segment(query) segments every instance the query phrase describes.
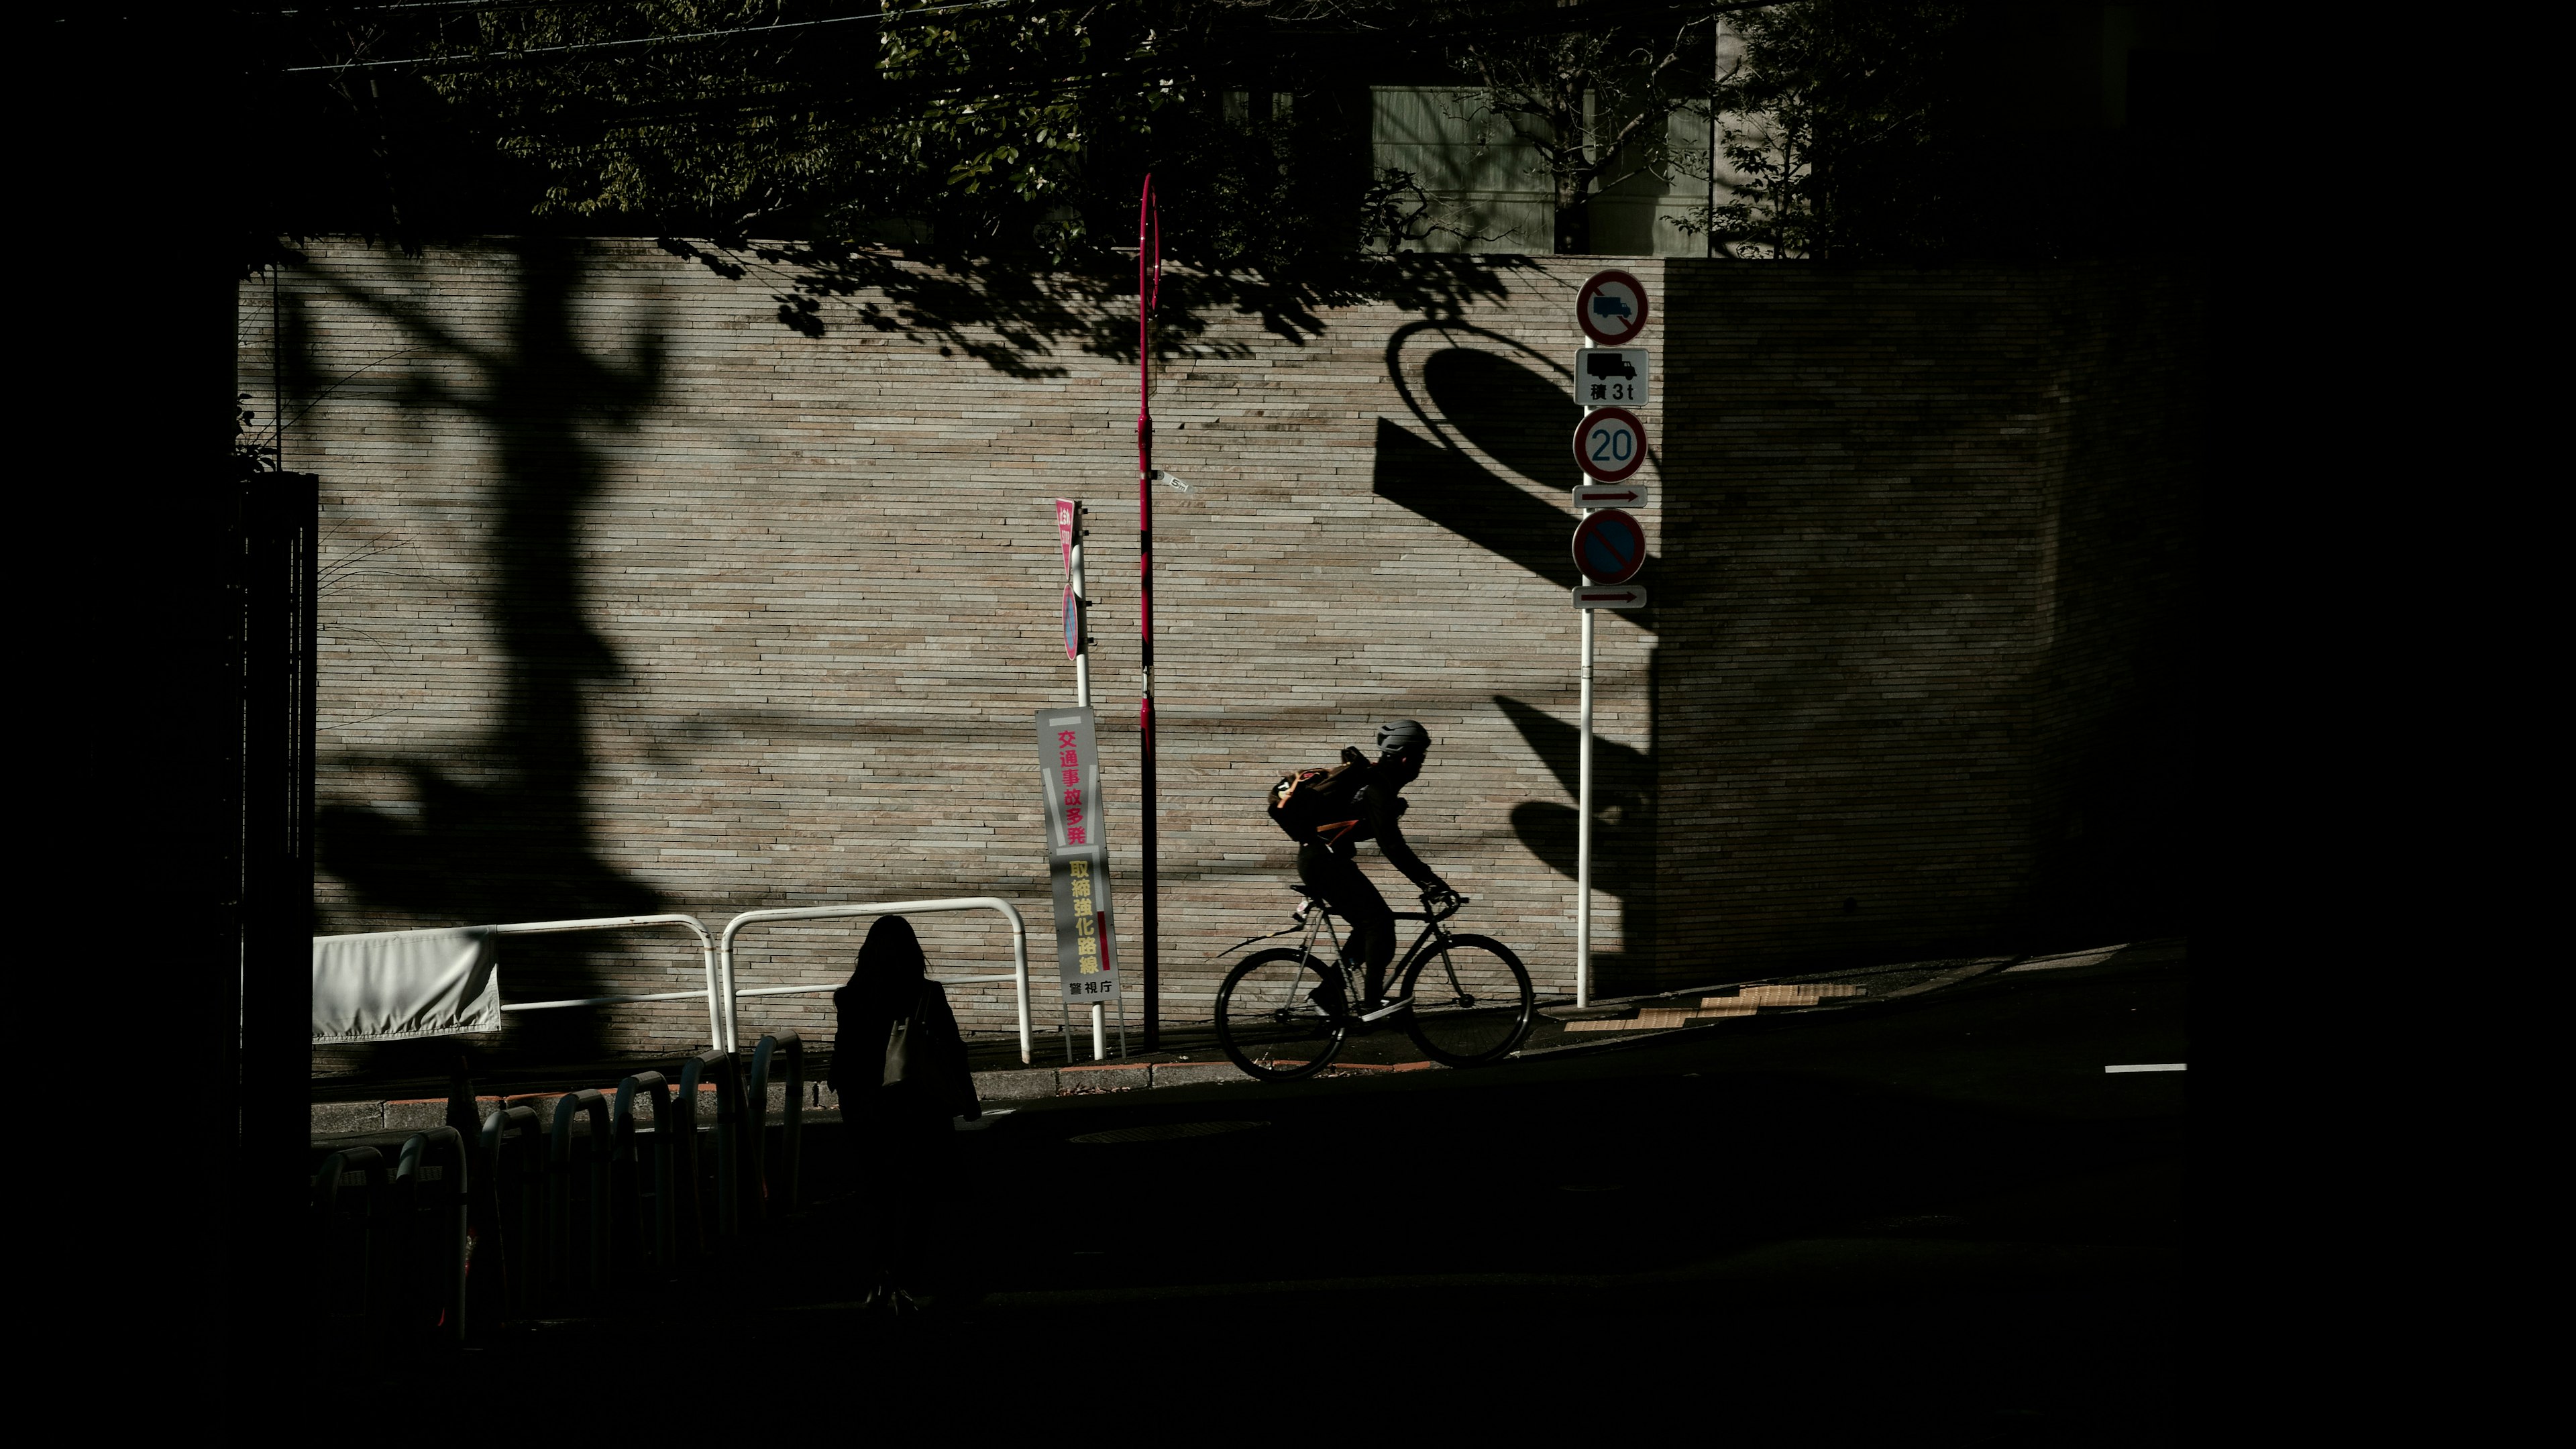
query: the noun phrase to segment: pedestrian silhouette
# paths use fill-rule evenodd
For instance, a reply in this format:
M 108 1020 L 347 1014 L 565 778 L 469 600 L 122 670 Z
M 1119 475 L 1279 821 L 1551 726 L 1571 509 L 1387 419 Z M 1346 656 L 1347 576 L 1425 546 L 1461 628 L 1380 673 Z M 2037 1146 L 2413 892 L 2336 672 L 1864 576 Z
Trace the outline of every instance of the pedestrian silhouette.
M 897 1314 L 916 1313 L 933 1294 L 934 1279 L 942 1273 L 963 1191 L 951 1119 L 981 1116 L 963 1041 L 942 986 L 926 978 L 926 959 L 912 925 L 900 915 L 877 919 L 857 955 L 851 979 L 833 995 L 839 1022 L 827 1080 L 841 1106 L 858 1211 L 858 1251 L 869 1304 Z

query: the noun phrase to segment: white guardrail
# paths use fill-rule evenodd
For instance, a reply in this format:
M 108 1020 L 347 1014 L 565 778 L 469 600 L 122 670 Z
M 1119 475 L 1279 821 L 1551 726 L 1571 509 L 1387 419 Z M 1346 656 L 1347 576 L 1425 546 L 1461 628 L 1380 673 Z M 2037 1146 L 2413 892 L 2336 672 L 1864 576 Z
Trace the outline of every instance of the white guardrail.
M 1033 1059 L 1026 925 L 1015 906 L 997 897 L 962 898 L 756 910 L 734 916 L 715 939 L 694 916 L 671 914 L 498 924 L 484 928 L 499 936 L 601 931 L 671 925 L 688 930 L 700 942 L 704 987 L 678 992 L 615 995 L 503 1004 L 499 1010 L 508 1013 L 670 1001 L 703 997 L 707 1003 L 711 1042 L 726 1052 L 739 1051 L 736 1003 L 740 997 L 823 993 L 837 990 L 840 983 L 742 989 L 734 982 L 734 943 L 747 927 L 787 921 L 987 909 L 1002 913 L 1012 931 L 1013 968 L 1010 973 L 933 979 L 952 985 L 1011 981 L 1015 987 L 1018 1037 L 1023 1064 Z
M 625 917 L 500 924 L 488 928 L 494 935 L 524 935 L 608 930 L 644 926 L 669 925 L 685 927 L 700 943 L 706 985 L 701 990 L 635 995 L 606 996 L 501 1005 L 504 1013 L 685 999 L 702 996 L 707 1000 L 712 1041 L 729 1041 L 730 1011 L 720 992 L 719 953 L 704 926 L 694 917 L 678 914 L 658 914 Z
M 1024 1065 L 1033 1059 L 1026 926 L 1017 909 L 996 896 L 896 902 L 758 910 L 739 914 L 724 926 L 716 953 L 725 998 L 724 1021 L 718 1039 L 729 1050 L 736 1050 L 736 1003 L 740 997 L 820 993 L 837 990 L 840 983 L 743 989 L 734 984 L 734 943 L 742 931 L 749 926 L 786 921 L 986 909 L 1002 913 L 1012 930 L 1013 970 L 1008 974 L 934 979 L 945 985 L 1011 981 L 1015 983 L 1019 1045 Z

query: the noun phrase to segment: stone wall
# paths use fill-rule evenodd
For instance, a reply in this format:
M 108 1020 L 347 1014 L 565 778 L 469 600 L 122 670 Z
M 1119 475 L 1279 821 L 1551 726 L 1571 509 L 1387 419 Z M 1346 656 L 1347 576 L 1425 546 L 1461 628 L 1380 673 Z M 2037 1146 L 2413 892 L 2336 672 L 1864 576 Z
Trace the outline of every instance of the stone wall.
M 340 242 L 242 302 L 244 392 L 265 423 L 283 391 L 289 465 L 324 477 L 326 578 L 321 716 L 325 930 L 683 910 L 711 922 L 761 906 L 994 894 L 1047 918 L 1030 714 L 1069 699 L 1051 499 L 1090 501 L 1095 667 L 1126 962 L 1137 962 L 1133 298 L 1099 278 L 1027 284 L 891 264 L 818 290 L 760 262 L 729 276 L 644 242 L 493 244 L 408 258 Z M 1602 889 L 1595 903 L 1602 991 L 1756 974 L 1824 951 L 1903 953 L 2016 928 L 2099 747 L 2159 691 L 2153 620 L 2175 581 L 2113 564 L 2140 509 L 2171 533 L 2188 464 L 2188 408 L 2143 409 L 2122 390 L 2187 364 L 2188 291 L 2159 276 L 1867 273 L 1746 263 L 1625 262 L 1659 292 L 1657 407 L 1655 611 L 1601 621 Z M 1224 945 L 1284 923 L 1293 850 L 1259 812 L 1266 784 L 1403 714 L 1440 741 L 1406 824 L 1425 857 L 1476 900 L 1468 920 L 1516 945 L 1546 986 L 1569 985 L 1577 617 L 1569 605 L 1571 300 L 1588 258 L 1395 258 L 1373 301 L 1335 301 L 1178 277 L 1157 380 L 1158 461 L 1189 484 L 1154 501 L 1166 1020 L 1205 1019 Z M 697 965 L 675 934 L 515 941 L 504 962 L 510 999 L 689 986 Z M 688 1005 L 513 1016 L 512 1043 L 545 1054 L 645 1049 L 704 1037 L 703 1015 Z M 781 928 L 747 955 L 745 985 L 822 983 L 845 971 L 854 928 Z M 943 971 L 991 971 L 1008 953 L 990 916 L 921 919 Z M 2125 350 L 2096 313 L 2147 292 L 2161 350 Z M 829 1036 L 819 996 L 746 1005 L 746 1035 L 786 1024 Z M 1006 1026 L 1002 993 L 977 990 L 968 1025 Z

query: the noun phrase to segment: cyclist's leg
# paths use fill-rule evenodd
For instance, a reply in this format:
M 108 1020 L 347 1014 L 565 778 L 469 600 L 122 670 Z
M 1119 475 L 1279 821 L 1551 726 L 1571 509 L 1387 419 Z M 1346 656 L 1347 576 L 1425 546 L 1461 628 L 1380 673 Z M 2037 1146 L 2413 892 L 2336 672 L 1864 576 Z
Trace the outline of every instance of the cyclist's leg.
M 1300 879 L 1327 902 L 1349 927 L 1344 946 L 1346 960 L 1364 967 L 1366 992 L 1373 997 L 1384 996 L 1386 972 L 1395 952 L 1395 924 L 1390 906 L 1353 858 L 1321 845 L 1301 846 L 1298 859 Z M 1338 982 L 1332 988 L 1338 997 Z
M 1347 863 L 1340 860 L 1325 846 L 1304 843 L 1298 851 L 1297 868 L 1300 881 L 1335 911 L 1344 915 L 1346 924 L 1355 933 L 1357 928 L 1342 906 L 1342 899 L 1349 893 L 1345 869 Z M 1318 994 L 1318 1002 L 1336 1014 L 1347 1010 L 1348 1005 L 1338 971 L 1325 970 L 1323 988 Z M 1344 950 L 1357 954 L 1357 938 L 1354 933 L 1344 941 Z
M 1380 892 L 1353 858 L 1327 852 L 1329 883 L 1316 886 L 1348 924 L 1351 933 L 1347 946 L 1350 958 L 1364 967 L 1365 993 L 1374 1000 L 1385 996 L 1387 970 L 1397 949 L 1394 914 Z

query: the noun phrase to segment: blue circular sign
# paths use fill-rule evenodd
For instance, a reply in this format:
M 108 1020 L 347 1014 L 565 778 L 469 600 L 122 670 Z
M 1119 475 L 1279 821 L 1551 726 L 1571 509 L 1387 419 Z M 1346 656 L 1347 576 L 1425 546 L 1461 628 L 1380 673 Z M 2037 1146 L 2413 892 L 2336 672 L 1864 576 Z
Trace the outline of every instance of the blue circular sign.
M 1573 536 L 1572 550 L 1575 562 L 1582 574 L 1595 584 L 1618 584 L 1633 580 L 1646 562 L 1647 548 L 1642 526 L 1635 517 L 1619 509 L 1602 509 L 1584 516 Z
M 1081 655 L 1081 618 L 1080 603 L 1069 584 L 1064 590 L 1062 604 L 1065 647 L 1068 659 L 1077 658 Z

